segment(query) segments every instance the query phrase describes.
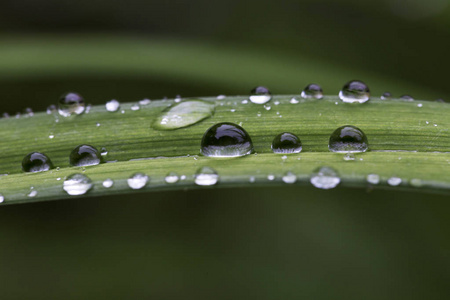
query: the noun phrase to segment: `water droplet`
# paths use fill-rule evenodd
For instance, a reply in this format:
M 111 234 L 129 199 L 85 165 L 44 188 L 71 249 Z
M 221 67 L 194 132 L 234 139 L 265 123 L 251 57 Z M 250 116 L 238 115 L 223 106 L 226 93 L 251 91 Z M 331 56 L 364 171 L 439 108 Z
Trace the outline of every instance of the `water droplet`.
M 322 99 L 323 97 L 323 91 L 321 87 L 319 85 L 315 84 L 308 84 L 301 93 L 301 97 L 307 99 L 314 99 L 312 98 L 318 99 Z
M 380 176 L 377 174 L 370 174 L 368 175 L 367 176 L 367 182 L 371 183 L 369 184 L 373 184 L 375 185 L 379 184 L 380 180 Z
M 251 95 L 249 98 L 252 103 L 259 104 L 264 104 L 271 100 L 272 99 L 271 92 L 266 87 L 262 86 L 258 86 L 251 91 Z
M 297 104 L 300 102 L 294 97 L 290 99 L 290 103 L 293 104 Z
M 74 174 L 72 175 L 71 175 L 65 180 L 63 184 L 63 188 L 67 193 L 68 194 L 73 196 L 86 194 L 93 186 L 91 179 L 85 175 L 81 174 Z
M 274 105 L 279 105 L 280 103 L 280 101 L 276 100 L 275 102 L 274 100 Z
M 195 184 L 202 186 L 209 186 L 217 184 L 219 179 L 219 176 L 215 170 L 209 167 L 202 167 L 196 172 L 195 177 Z
M 197 123 L 210 117 L 214 114 L 214 104 L 209 102 L 198 100 L 190 100 L 175 105 L 164 110 L 156 119 L 153 124 L 153 128 L 160 130 L 172 130 L 189 126 Z
M 80 145 L 73 150 L 70 155 L 70 165 L 73 166 L 86 166 L 97 165 L 101 163 L 101 155 L 98 150 L 94 147 L 89 145 Z
M 215 157 L 237 157 L 246 155 L 251 153 L 253 149 L 252 140 L 246 131 L 238 125 L 226 122 L 214 125 L 207 130 L 203 136 L 201 143 L 201 147 L 200 151 L 204 156 Z
M 53 139 L 55 137 L 54 134 L 49 134 L 49 139 Z
M 137 104 L 135 104 L 131 106 L 131 110 L 133 111 L 137 111 L 140 110 L 140 106 Z
M 397 186 L 401 184 L 402 180 L 401 178 L 397 177 L 392 177 L 387 180 L 387 183 L 392 186 Z
M 102 147 L 101 150 L 100 154 L 102 155 L 100 156 L 106 156 L 108 153 L 107 149 L 104 147 Z
M 423 182 L 422 180 L 417 178 L 414 178 L 410 180 L 410 184 L 415 187 L 419 187 L 423 186 Z
M 109 101 L 106 104 L 106 110 L 110 112 L 114 112 L 118 111 L 119 107 L 120 109 L 120 102 L 114 99 Z
M 177 183 L 179 181 L 179 177 L 176 173 L 172 172 L 170 172 L 165 178 L 165 182 L 170 184 Z
M 104 188 L 105 187 L 106 188 L 110 188 L 114 185 L 114 181 L 111 179 L 108 179 L 104 180 L 102 184 Z
M 361 81 L 356 80 L 346 83 L 342 89 L 339 94 L 340 99 L 344 102 L 349 103 L 363 103 L 369 100 L 370 98 L 370 92 L 368 86 L 364 83 Z
M 27 197 L 32 198 L 34 198 L 38 193 L 37 191 L 32 188 L 34 187 L 32 187 L 30 192 L 28 193 Z
M 399 98 L 401 99 L 409 101 L 413 101 L 414 99 L 412 96 L 408 95 L 403 95 Z
M 230 112 L 235 112 L 237 110 L 235 109 L 230 109 Z
M 330 167 L 320 167 L 313 172 L 310 181 L 316 188 L 323 189 L 331 189 L 336 187 L 340 182 L 340 178 L 338 174 L 335 170 Z
M 5 199 L 3 195 L 1 193 L 0 195 L 0 203 L 3 203 Z
M 249 101 L 245 99 L 240 102 L 243 104 L 247 104 L 248 102 Z
M 226 97 L 226 95 L 218 95 L 217 98 L 219 100 L 225 99 Z
M 271 106 L 269 105 L 264 105 L 265 110 L 269 111 L 270 109 L 271 111 Z
M 250 176 L 249 181 L 250 183 L 254 183 L 256 180 L 257 179 L 253 176 Z
M 174 101 L 175 103 L 179 103 L 183 100 L 182 99 L 181 95 L 176 95 L 175 99 L 174 97 Z
M 273 181 L 275 178 L 275 176 L 273 174 L 269 174 L 267 177 L 267 178 L 269 181 Z
M 290 172 L 287 172 L 282 178 L 283 182 L 284 182 L 288 184 L 292 184 L 296 182 L 297 181 L 297 177 L 294 173 Z
M 26 108 L 24 112 L 25 116 L 31 117 L 34 116 L 34 113 L 32 109 L 30 108 Z
M 151 100 L 149 99 L 143 99 L 139 101 L 139 104 L 143 106 L 149 105 L 151 102 Z
M 392 95 L 390 92 L 386 92 L 382 94 L 380 98 L 383 100 L 386 100 L 391 99 Z
M 418 108 L 419 106 L 419 108 L 423 106 L 423 104 L 422 103 L 418 103 L 417 106 Z
M 331 134 L 328 147 L 331 152 L 350 153 L 364 152 L 368 150 L 368 143 L 367 136 L 358 128 L 350 125 L 346 125 L 338 128 Z
M 302 148 L 302 145 L 300 140 L 297 136 L 293 134 L 288 132 L 284 132 L 276 136 L 273 141 L 271 147 L 273 152 L 279 154 L 297 153 L 301 152 Z
M 47 171 L 54 168 L 52 163 L 49 157 L 46 155 L 42 153 L 36 152 L 32 152 L 25 156 L 22 162 L 22 168 L 24 172 L 38 172 Z
M 144 188 L 147 184 L 149 180 L 149 178 L 146 174 L 140 173 L 136 173 L 131 176 L 131 177 L 127 179 L 128 186 L 133 189 L 135 189 L 135 190 Z
M 71 93 L 73 92 L 62 95 L 58 103 L 58 111 L 60 115 L 64 117 L 68 117 L 74 114 L 78 115 L 82 114 L 85 110 L 85 103 L 83 97 L 76 93 Z
M 354 161 L 355 159 L 355 158 L 354 154 L 350 153 L 346 153 L 343 158 L 345 161 Z
M 2 118 L 10 118 L 10 115 L 9 114 L 5 112 L 5 114 L 4 112 L 2 116 L 4 117 Z

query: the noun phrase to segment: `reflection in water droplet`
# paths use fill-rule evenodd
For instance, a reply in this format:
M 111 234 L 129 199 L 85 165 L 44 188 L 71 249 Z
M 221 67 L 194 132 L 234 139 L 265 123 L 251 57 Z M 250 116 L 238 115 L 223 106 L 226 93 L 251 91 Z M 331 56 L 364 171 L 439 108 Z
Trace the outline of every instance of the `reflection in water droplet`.
M 355 155 L 351 153 L 346 153 L 343 158 L 345 161 L 354 161 L 355 159 Z
M 287 172 L 282 178 L 283 182 L 290 184 L 292 184 L 296 182 L 297 181 L 297 177 L 294 173 L 290 172 Z
M 384 100 L 391 99 L 392 95 L 390 94 L 392 93 L 386 92 L 381 95 L 381 99 Z
M 24 172 L 38 172 L 47 171 L 54 168 L 52 163 L 49 157 L 42 153 L 36 152 L 32 152 L 25 156 L 22 162 L 22 168 Z
M 392 186 L 397 186 L 401 184 L 402 180 L 401 178 L 397 177 L 392 177 L 387 180 L 387 183 Z
M 135 190 L 144 188 L 147 184 L 149 180 L 149 177 L 146 175 L 142 173 L 136 173 L 127 179 L 128 186 L 133 189 L 135 189 Z
M 266 87 L 262 86 L 258 86 L 251 91 L 251 95 L 249 98 L 252 103 L 259 104 L 264 104 L 271 100 L 272 98 L 270 91 Z
M 305 87 L 303 91 L 301 93 L 301 97 L 307 99 L 314 99 L 312 98 L 318 99 L 322 99 L 323 97 L 323 91 L 321 87 L 319 85 L 315 84 L 309 84 L 309 85 Z
M 74 114 L 78 115 L 82 114 L 85 110 L 85 103 L 83 97 L 76 93 L 71 93 L 73 92 L 62 95 L 58 103 L 58 111 L 60 115 L 64 117 L 68 117 Z
M 101 155 L 98 150 L 94 147 L 89 145 L 80 145 L 73 150 L 70 155 L 70 165 L 73 166 L 86 166 L 97 165 L 101 163 Z
M 350 153 L 364 152 L 368 150 L 368 143 L 367 136 L 359 128 L 350 125 L 346 125 L 338 128 L 331 134 L 328 147 L 331 152 Z
M 114 181 L 111 179 L 108 179 L 104 180 L 102 184 L 104 188 L 105 187 L 106 188 L 110 188 L 114 185 Z
M 120 109 L 120 102 L 114 99 L 109 101 L 106 104 L 106 110 L 110 112 L 114 112 L 118 111 L 119 107 Z
M 217 184 L 219 180 L 219 176 L 215 170 L 209 167 L 202 167 L 196 172 L 195 177 L 195 184 L 202 186 L 209 186 Z
M 376 174 L 368 174 L 366 180 L 367 178 L 367 182 L 368 182 L 375 185 L 379 184 L 380 180 L 380 176 Z
M 320 167 L 313 172 L 310 181 L 316 188 L 323 189 L 331 189 L 336 187 L 340 182 L 340 178 L 338 174 L 335 170 L 330 167 Z
M 205 133 L 202 139 L 200 152 L 205 156 L 216 157 L 235 157 L 242 156 L 252 153 L 253 148 L 252 140 L 246 131 L 238 125 L 226 122 L 224 123 L 219 123 L 209 128 Z
M 339 94 L 340 99 L 344 102 L 349 103 L 363 103 L 369 100 L 370 98 L 370 92 L 368 86 L 364 83 L 361 81 L 356 80 L 346 83 L 342 89 Z
M 212 116 L 215 110 L 214 103 L 198 100 L 190 100 L 175 105 L 164 110 L 161 113 L 155 120 L 153 124 L 153 128 L 160 130 L 172 130 L 189 126 L 195 124 Z
M 284 132 L 276 136 L 273 141 L 271 147 L 273 152 L 278 154 L 299 153 L 300 153 L 302 149 L 302 145 L 300 140 L 297 136 L 293 134 L 288 132 Z
M 170 184 L 177 183 L 179 181 L 179 177 L 176 173 L 172 172 L 170 172 L 165 178 L 165 182 Z
M 83 195 L 87 193 L 93 186 L 92 181 L 86 175 L 80 174 L 74 174 L 72 175 L 71 175 L 65 180 L 63 184 L 63 188 L 67 193 L 67 194 L 75 196 L 78 195 Z

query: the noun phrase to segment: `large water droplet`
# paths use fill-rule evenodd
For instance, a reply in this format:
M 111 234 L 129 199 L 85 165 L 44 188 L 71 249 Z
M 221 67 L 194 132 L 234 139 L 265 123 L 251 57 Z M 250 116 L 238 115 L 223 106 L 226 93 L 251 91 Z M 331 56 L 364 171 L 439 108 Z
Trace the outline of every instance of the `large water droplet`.
M 354 80 L 355 81 L 351 81 L 344 85 L 342 89 L 339 94 L 340 99 L 344 102 L 351 103 L 363 103 L 369 100 L 370 96 L 370 92 L 368 86 L 364 83 L 362 81 Z
M 319 85 L 315 84 L 309 84 L 309 85 L 305 87 L 301 94 L 301 97 L 307 99 L 313 99 L 311 98 L 319 99 L 323 98 L 323 91 L 321 87 Z
M 85 103 L 83 97 L 76 93 L 71 93 L 73 92 L 62 95 L 58 103 L 58 110 L 59 114 L 65 117 L 69 117 L 73 114 L 79 115 L 83 113 L 85 110 Z
M 201 147 L 200 151 L 204 156 L 217 157 L 234 157 L 243 156 L 251 153 L 253 149 L 252 140 L 246 131 L 238 125 L 226 122 L 214 125 L 207 130 L 203 136 L 201 143 Z
M 25 156 L 22 162 L 22 168 L 24 172 L 38 172 L 47 171 L 51 169 L 53 169 L 53 165 L 49 157 L 42 153 L 36 152 L 32 152 Z
M 325 189 L 331 189 L 336 187 L 340 182 L 340 178 L 338 174 L 335 170 L 330 167 L 320 167 L 313 172 L 310 181 L 316 188 Z
M 219 180 L 219 176 L 215 170 L 209 167 L 202 167 L 196 172 L 195 177 L 195 184 L 203 186 L 209 186 L 217 184 L 218 180 Z
M 85 175 L 81 174 L 74 174 L 72 175 L 71 175 L 65 180 L 63 184 L 63 188 L 67 193 L 67 194 L 75 196 L 78 195 L 83 195 L 87 193 L 93 186 L 91 179 Z
M 73 166 L 87 166 L 96 165 L 101 163 L 101 155 L 99 151 L 94 147 L 89 145 L 80 145 L 73 150 L 70 155 L 70 165 Z
M 297 136 L 293 134 L 288 132 L 284 132 L 276 136 L 273 141 L 271 147 L 274 153 L 280 154 L 297 153 L 301 152 L 302 148 L 302 145 L 300 140 Z
M 367 136 L 358 128 L 350 125 L 346 125 L 338 128 L 332 133 L 330 137 L 328 146 L 330 151 L 334 152 L 347 153 L 351 153 L 364 152 L 368 150 L 368 143 Z
M 144 187 L 145 187 L 149 180 L 149 178 L 146 174 L 140 173 L 136 173 L 127 179 L 128 186 L 133 189 L 141 189 Z
M 189 126 L 197 123 L 210 117 L 214 114 L 215 107 L 213 103 L 199 100 L 189 100 L 175 105 L 164 110 L 155 120 L 153 124 L 153 128 L 160 130 L 172 130 Z
M 105 106 L 106 106 L 106 110 L 110 112 L 116 112 L 120 107 L 120 102 L 114 99 L 109 101 L 108 101 Z
M 272 98 L 271 91 L 270 93 L 269 89 L 263 86 L 258 86 L 251 91 L 251 95 L 249 98 L 249 99 L 252 103 L 259 104 L 264 104 L 271 100 Z

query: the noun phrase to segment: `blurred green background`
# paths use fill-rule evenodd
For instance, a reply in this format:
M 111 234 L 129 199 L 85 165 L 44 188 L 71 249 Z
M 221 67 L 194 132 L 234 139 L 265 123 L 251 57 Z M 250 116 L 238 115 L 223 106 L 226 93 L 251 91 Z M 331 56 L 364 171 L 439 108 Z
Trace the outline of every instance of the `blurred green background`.
M 328 192 L 298 187 L 280 187 L 156 193 L 99 198 L 90 198 L 0 207 L 0 293 L 2 299 L 175 299 L 179 298 L 198 299 L 449 299 L 450 261 L 449 196 L 391 191 L 368 191 L 339 188 Z M 448 84 L 450 25 L 450 2 L 446 0 L 398 0 L 362 1 L 351 0 L 263 1 L 248 0 L 234 1 L 109 1 L 3 0 L 0 4 L 0 112 L 17 113 L 28 107 L 42 111 L 67 90 L 79 91 L 91 104 L 104 104 L 107 100 L 136 101 L 145 97 L 156 99 L 166 96 L 206 96 L 222 94 L 247 94 L 255 85 L 266 85 L 275 93 L 298 93 L 310 82 L 320 83 L 327 94 L 336 94 L 342 85 L 350 79 L 362 79 L 369 85 L 374 96 L 390 90 L 396 97 L 406 93 L 421 99 L 449 98 L 450 88 Z

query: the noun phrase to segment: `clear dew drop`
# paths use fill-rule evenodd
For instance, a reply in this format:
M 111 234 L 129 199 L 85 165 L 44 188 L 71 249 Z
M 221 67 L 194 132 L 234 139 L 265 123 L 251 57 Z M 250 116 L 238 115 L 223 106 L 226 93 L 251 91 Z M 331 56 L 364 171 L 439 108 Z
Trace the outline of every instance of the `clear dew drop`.
M 151 100 L 149 99 L 143 99 L 139 101 L 139 104 L 143 106 L 149 105 L 151 102 Z
M 27 197 L 32 198 L 36 197 L 38 193 L 36 190 L 34 190 L 33 186 L 30 191 L 27 195 Z
M 371 184 L 376 185 L 380 183 L 380 176 L 377 174 L 368 174 L 366 178 L 367 182 Z
M 294 173 L 290 172 L 287 172 L 282 178 L 282 180 L 284 183 L 291 184 L 295 183 L 297 181 L 297 177 Z
M 367 137 L 362 130 L 354 126 L 349 125 L 345 125 L 337 129 L 331 134 L 328 147 L 331 152 L 348 153 L 353 153 L 364 152 L 368 150 L 368 141 Z
M 313 172 L 310 179 L 311 184 L 320 189 L 330 189 L 334 188 L 339 184 L 341 180 L 337 172 L 333 168 L 329 167 L 320 167 Z
M 32 152 L 25 156 L 23 160 L 22 161 L 22 170 L 25 172 L 31 172 L 31 173 L 47 171 L 54 168 L 53 164 L 48 156 L 42 153 L 38 152 Z
M 369 89 L 367 85 L 361 81 L 355 80 L 354 80 L 345 84 L 342 89 L 339 93 L 339 97 L 343 102 L 350 103 L 363 103 L 369 100 L 370 98 L 370 93 Z
M 218 100 L 222 100 L 226 98 L 226 95 L 219 95 L 216 97 Z
M 101 163 L 102 161 L 101 155 L 99 151 L 94 147 L 89 145 L 80 145 L 77 147 L 71 152 L 70 157 L 70 165 L 73 166 L 86 166 L 97 165 Z
M 386 92 L 382 94 L 380 98 L 383 100 L 387 100 L 392 98 L 392 94 L 390 92 Z
M 144 188 L 147 184 L 149 180 L 149 178 L 146 174 L 140 173 L 136 173 L 131 176 L 131 177 L 127 179 L 127 183 L 129 187 L 136 190 Z
M 269 105 L 264 105 L 264 109 L 268 111 L 271 110 L 271 106 Z
M 267 178 L 269 181 L 273 181 L 275 178 L 275 176 L 273 174 L 269 174 L 267 177 Z
M 165 178 L 165 182 L 169 184 L 173 184 L 178 182 L 180 178 L 179 178 L 178 174 L 177 174 L 174 172 L 170 172 Z
M 106 110 L 110 112 L 115 112 L 119 110 L 120 106 L 120 102 L 114 99 L 109 101 L 108 101 L 105 106 L 106 106 Z
M 279 154 L 281 154 L 300 153 L 302 149 L 302 145 L 300 140 L 297 136 L 293 134 L 288 132 L 284 132 L 276 136 L 273 141 L 271 147 L 273 152 Z
M 105 187 L 106 188 L 110 188 L 114 185 L 114 181 L 111 179 L 108 179 L 104 180 L 102 184 L 104 188 Z
M 249 135 L 241 126 L 231 123 L 225 122 L 214 125 L 207 130 L 203 136 L 201 143 L 200 153 L 205 156 L 214 157 L 237 157 L 251 154 L 253 150 L 253 144 Z
M 68 194 L 73 196 L 82 195 L 86 194 L 93 186 L 92 182 L 90 178 L 83 174 L 74 174 L 72 175 L 71 175 L 64 181 L 63 186 L 64 191 Z
M 5 199 L 3 195 L 1 193 L 0 195 L 0 203 L 3 203 Z
M 102 147 L 100 151 L 102 152 L 100 152 L 101 156 L 105 156 L 108 155 L 108 150 L 104 147 Z
M 343 158 L 345 161 L 354 161 L 355 159 L 355 155 L 352 153 L 346 153 Z
M 64 117 L 68 117 L 72 115 L 78 115 L 82 114 L 85 110 L 86 108 L 85 103 L 83 97 L 76 93 L 71 92 L 61 96 L 58 103 L 58 111 L 60 115 Z
M 50 115 L 51 114 L 55 113 L 57 110 L 56 106 L 52 104 L 53 105 L 48 106 L 46 110 L 46 113 Z
M 290 99 L 290 103 L 293 104 L 297 104 L 300 102 L 294 97 Z
M 424 106 L 423 105 L 422 103 L 418 103 L 417 106 L 418 107 L 420 108 Z
M 263 86 L 258 86 L 252 90 L 249 99 L 252 103 L 259 104 L 264 104 L 270 101 L 272 98 L 271 91 L 270 93 L 269 89 Z
M 401 184 L 402 180 L 401 178 L 397 177 L 392 177 L 387 180 L 387 183 L 392 186 L 397 186 Z
M 160 130 L 173 130 L 186 127 L 197 123 L 206 119 L 210 117 L 214 114 L 215 108 L 214 103 L 200 100 L 190 100 L 188 101 L 182 102 L 175 105 L 167 108 L 161 112 L 161 114 L 157 117 L 153 123 L 153 128 Z
M 249 181 L 250 183 L 254 183 L 256 180 L 257 179 L 253 176 L 250 176 Z
M 310 84 L 306 86 L 301 93 L 301 97 L 305 99 L 322 99 L 323 97 L 323 91 L 319 84 Z
M 219 176 L 217 172 L 213 169 L 205 166 L 201 168 L 196 172 L 195 177 L 195 184 L 202 186 L 209 186 L 217 184 L 219 180 Z
M 136 104 L 135 104 L 131 106 L 131 109 L 132 111 L 136 111 L 140 110 L 140 105 Z
M 408 95 L 402 95 L 400 98 L 400 99 L 409 101 L 413 101 L 414 99 L 412 96 Z

